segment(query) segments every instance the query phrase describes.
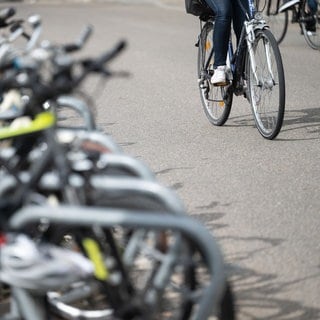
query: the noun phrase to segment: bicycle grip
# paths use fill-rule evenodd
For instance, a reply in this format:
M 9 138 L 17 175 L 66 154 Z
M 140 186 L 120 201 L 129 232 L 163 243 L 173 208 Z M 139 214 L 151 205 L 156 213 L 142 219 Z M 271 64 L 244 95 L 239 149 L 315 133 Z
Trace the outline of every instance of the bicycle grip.
M 78 41 L 76 42 L 78 43 L 81 48 L 89 38 L 91 35 L 93 31 L 93 26 L 89 25 L 87 25 L 83 31 L 81 33 Z
M 0 10 L 0 27 L 6 27 L 8 25 L 6 21 L 11 17 L 14 15 L 15 15 L 16 11 L 13 7 L 8 7 L 10 8 L 5 8 Z
M 80 50 L 91 35 L 93 30 L 93 27 L 90 25 L 88 25 L 82 32 L 80 35 L 79 39 L 73 43 L 64 45 L 63 46 L 64 51 L 68 52 L 69 53 Z
M 124 50 L 127 44 L 125 40 L 120 40 L 114 47 L 114 48 L 102 55 L 98 60 L 98 64 L 102 65 L 110 61 L 114 58 L 123 50 Z

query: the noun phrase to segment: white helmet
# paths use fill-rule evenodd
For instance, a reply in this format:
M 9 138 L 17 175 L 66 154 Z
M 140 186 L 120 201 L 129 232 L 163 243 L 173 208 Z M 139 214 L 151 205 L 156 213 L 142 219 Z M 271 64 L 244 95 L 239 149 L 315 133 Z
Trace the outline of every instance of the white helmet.
M 41 292 L 60 289 L 67 287 L 71 284 L 89 277 L 93 275 L 93 264 L 85 257 L 77 252 L 49 244 L 37 244 L 27 236 L 20 234 L 18 235 L 10 235 L 7 243 L 3 244 L 0 248 L 0 280 L 9 285 L 21 288 L 35 290 Z

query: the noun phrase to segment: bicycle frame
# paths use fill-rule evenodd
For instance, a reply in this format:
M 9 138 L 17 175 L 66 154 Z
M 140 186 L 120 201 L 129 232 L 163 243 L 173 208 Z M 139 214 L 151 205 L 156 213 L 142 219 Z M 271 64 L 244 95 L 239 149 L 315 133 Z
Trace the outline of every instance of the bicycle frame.
M 232 70 L 227 70 L 228 78 L 232 85 L 234 89 L 234 93 L 237 95 L 245 94 L 245 85 L 243 82 L 243 77 L 246 72 L 245 67 L 246 55 L 249 54 L 250 56 L 252 71 L 258 84 L 259 82 L 258 77 L 256 73 L 256 68 L 255 59 L 252 52 L 252 46 L 254 42 L 255 38 L 254 30 L 258 29 L 262 29 L 267 27 L 265 22 L 261 16 L 257 15 L 253 0 L 247 0 L 248 8 L 249 9 L 246 13 L 246 20 L 242 28 L 240 37 L 237 48 L 234 51 L 234 48 L 231 37 L 229 41 L 227 59 L 230 63 L 230 69 Z M 205 65 L 204 69 L 208 68 L 214 52 L 214 48 L 212 48 L 209 53 L 207 60 L 205 61 Z M 245 9 L 239 0 L 238 0 L 240 6 L 244 11 Z M 214 23 L 214 17 L 211 22 Z M 271 67 L 269 65 L 269 70 L 271 71 Z M 202 23 L 201 28 L 202 30 Z
M 139 195 L 143 197 L 149 197 L 154 199 L 171 213 L 180 214 L 185 210 L 184 206 L 178 197 L 172 191 L 156 182 L 154 175 L 145 164 L 124 154 L 114 153 L 102 154 L 99 159 L 101 168 L 105 167 L 112 168 L 117 168 L 126 172 L 131 172 L 132 176 L 109 176 L 106 174 L 92 174 L 87 182 L 95 190 L 105 191 L 108 194 L 116 194 Z M 26 181 L 21 181 L 21 177 L 15 174 L 14 169 L 10 167 L 10 164 L 0 158 L 0 163 L 7 168 L 10 173 L 15 176 L 15 183 L 13 184 L 10 176 L 1 178 L 8 182 L 3 184 L 5 185 L 15 185 L 15 191 L 13 197 L 16 203 L 20 203 L 21 199 L 30 191 L 39 186 L 45 190 L 58 191 L 63 184 L 63 199 L 69 203 L 77 203 L 82 202 L 81 195 L 78 188 L 68 181 L 68 177 L 72 174 L 70 164 L 61 151 L 62 147 L 59 142 L 54 139 L 54 129 L 51 128 L 43 133 L 49 147 L 44 152 L 38 160 L 33 162 L 28 172 L 28 176 Z M 99 136 L 98 132 L 74 131 L 70 131 L 79 135 L 83 134 L 83 139 Z M 58 170 L 54 173 L 47 173 L 47 169 L 53 161 Z M 94 139 L 100 142 L 105 142 Z
M 306 16 L 306 11 L 308 7 L 308 0 L 300 0 L 298 7 L 293 7 L 292 10 L 294 10 L 296 15 L 297 15 L 297 20 L 299 23 L 302 28 L 302 23 L 306 23 L 310 21 L 311 19 L 311 18 Z
M 307 43 L 312 49 L 319 50 L 320 48 L 319 30 L 320 4 L 319 0 L 301 0 L 291 3 L 284 2 L 282 5 L 280 0 L 266 0 L 266 5 L 260 9 L 265 13 L 265 14 L 271 29 L 273 29 L 273 33 L 278 44 L 278 45 L 284 40 L 289 24 L 289 13 L 292 13 L 291 23 L 295 23 L 299 24 L 302 33 Z M 260 1 L 258 0 L 258 6 Z
M 242 81 L 243 75 L 247 72 L 245 64 L 246 54 L 249 54 L 251 63 L 252 72 L 258 84 L 259 84 L 259 80 L 256 71 L 256 66 L 255 59 L 253 53 L 253 44 L 255 40 L 255 30 L 259 29 L 261 30 L 267 27 L 267 25 L 260 15 L 256 14 L 256 9 L 253 0 L 248 0 L 248 10 L 246 13 L 247 20 L 244 23 L 241 33 L 238 45 L 234 54 L 233 46 L 231 39 L 229 40 L 228 55 L 230 62 L 232 74 L 233 74 L 235 94 L 237 95 L 244 94 L 245 87 Z M 268 68 L 271 74 L 272 73 L 270 63 L 270 59 L 268 59 Z M 240 0 L 238 1 L 243 10 L 245 10 L 241 4 Z

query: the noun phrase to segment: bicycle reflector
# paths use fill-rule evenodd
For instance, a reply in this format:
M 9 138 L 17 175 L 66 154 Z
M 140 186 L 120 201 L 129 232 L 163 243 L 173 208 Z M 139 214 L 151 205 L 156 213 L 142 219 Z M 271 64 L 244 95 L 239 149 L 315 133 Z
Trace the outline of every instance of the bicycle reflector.
M 47 129 L 53 126 L 56 122 L 56 118 L 54 114 L 50 112 L 42 112 L 33 119 L 26 117 L 21 117 L 14 120 L 10 125 L 0 128 L 0 140 L 5 139 L 11 138 L 22 135 L 33 133 Z

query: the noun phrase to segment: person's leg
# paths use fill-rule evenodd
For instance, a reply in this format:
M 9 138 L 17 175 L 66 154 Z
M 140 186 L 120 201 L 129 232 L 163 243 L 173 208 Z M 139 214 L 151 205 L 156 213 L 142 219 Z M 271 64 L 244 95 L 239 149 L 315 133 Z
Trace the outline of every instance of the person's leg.
M 306 24 L 306 28 L 307 30 L 312 32 L 316 32 L 316 14 L 318 9 L 317 6 L 317 1 L 315 0 L 307 0 L 307 3 L 309 11 L 308 13 L 309 15 L 310 21 L 307 21 Z
M 227 54 L 229 37 L 230 33 L 231 25 L 232 11 L 231 0 L 205 0 L 210 7 L 215 13 L 215 25 L 213 37 L 214 53 L 214 67 L 223 66 L 226 64 L 226 60 Z
M 232 2 L 232 14 L 233 24 L 233 28 L 235 32 L 237 40 L 238 43 L 239 41 L 243 24 L 246 18 L 246 13 L 248 10 L 248 5 L 247 0 L 231 0 Z M 241 1 L 242 6 L 240 6 L 239 1 Z M 244 13 L 243 9 L 247 10 Z
M 317 7 L 318 5 L 316 0 L 308 0 L 307 3 L 311 13 L 314 14 L 316 13 L 318 8 Z

